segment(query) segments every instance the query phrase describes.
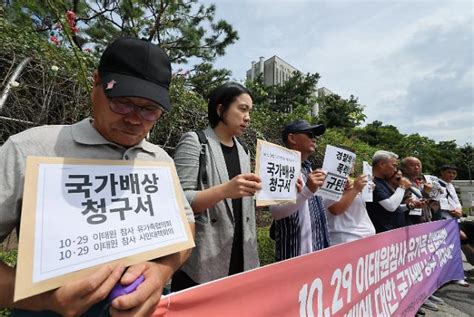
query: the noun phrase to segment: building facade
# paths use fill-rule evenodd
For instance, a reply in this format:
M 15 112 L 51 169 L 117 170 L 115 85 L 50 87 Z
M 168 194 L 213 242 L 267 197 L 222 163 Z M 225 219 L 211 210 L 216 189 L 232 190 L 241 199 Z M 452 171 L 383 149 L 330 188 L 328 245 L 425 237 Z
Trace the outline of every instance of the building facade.
M 266 60 L 261 56 L 258 61 L 251 61 L 251 68 L 246 73 L 247 80 L 256 80 L 261 75 L 263 80 L 263 84 L 266 86 L 280 85 L 284 83 L 296 72 L 302 72 L 297 69 L 276 55 Z M 334 93 L 325 87 L 318 88 L 316 84 L 315 93 L 318 97 L 326 96 Z M 313 116 L 318 116 L 319 112 L 319 105 L 317 104 L 312 105 L 311 114 Z
M 264 61 L 264 57 L 260 57 L 258 62 L 252 60 L 251 67 L 246 74 L 247 80 L 255 80 L 259 75 L 263 75 L 263 82 L 265 86 L 280 85 L 287 81 L 292 75 L 299 70 L 297 69 L 276 55 Z

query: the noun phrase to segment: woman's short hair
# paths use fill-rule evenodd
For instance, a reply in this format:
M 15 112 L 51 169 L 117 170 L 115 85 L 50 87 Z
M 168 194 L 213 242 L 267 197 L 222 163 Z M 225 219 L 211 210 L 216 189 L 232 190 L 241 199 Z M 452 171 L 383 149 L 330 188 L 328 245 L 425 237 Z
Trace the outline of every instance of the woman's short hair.
M 222 114 L 224 114 L 228 109 L 231 103 L 239 96 L 243 94 L 248 94 L 252 97 L 250 92 L 247 88 L 240 84 L 235 82 L 228 82 L 216 88 L 210 93 L 208 103 L 208 118 L 210 126 L 213 128 L 218 125 L 219 121 L 221 121 L 224 119 L 218 114 L 217 109 L 218 105 L 222 105 Z

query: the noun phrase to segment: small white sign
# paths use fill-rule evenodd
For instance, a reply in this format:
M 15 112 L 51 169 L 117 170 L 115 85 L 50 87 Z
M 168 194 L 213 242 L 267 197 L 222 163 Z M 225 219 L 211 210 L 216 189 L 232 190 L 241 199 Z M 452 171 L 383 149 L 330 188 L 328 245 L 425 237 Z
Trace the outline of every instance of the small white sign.
M 429 194 L 429 198 L 439 201 L 441 198 L 446 197 L 446 188 L 442 187 L 439 183 L 439 181 L 438 177 L 431 175 L 424 175 L 426 182 L 431 184 L 432 188 Z
M 368 162 L 364 161 L 363 162 L 363 175 L 367 175 L 368 182 L 366 186 L 365 185 L 362 191 L 362 196 L 366 202 L 372 202 L 373 200 L 373 192 L 375 184 L 374 185 L 373 179 L 372 168 Z
M 256 174 L 259 175 L 262 181 L 262 189 L 256 194 L 257 206 L 262 206 L 286 203 L 296 202 L 296 183 L 301 171 L 301 152 L 292 150 L 261 140 L 257 140 L 257 149 Z
M 414 209 L 413 209 L 409 211 L 409 215 L 416 216 L 421 216 L 422 214 L 422 209 L 420 208 L 416 208 Z
M 440 198 L 439 201 L 440 205 L 440 209 L 445 210 L 449 210 L 447 211 L 452 210 L 456 208 L 452 208 L 450 203 L 449 202 L 447 198 Z
M 316 195 L 336 201 L 339 201 L 342 195 L 348 177 L 352 170 L 353 166 L 355 163 L 356 154 L 347 150 L 346 150 L 329 145 L 327 145 L 322 169 L 328 172 L 323 184 L 316 193 Z

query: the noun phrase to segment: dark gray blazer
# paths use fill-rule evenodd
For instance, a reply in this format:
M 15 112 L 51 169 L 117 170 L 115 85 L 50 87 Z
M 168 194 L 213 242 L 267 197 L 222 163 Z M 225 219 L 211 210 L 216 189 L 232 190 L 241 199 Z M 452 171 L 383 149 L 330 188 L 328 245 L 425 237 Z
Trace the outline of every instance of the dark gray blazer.
M 196 237 L 196 246 L 193 250 L 191 256 L 181 269 L 196 282 L 202 283 L 228 276 L 233 239 L 234 225 L 233 211 L 231 199 L 225 199 L 203 212 L 195 215 Z M 187 199 L 191 205 L 198 191 L 198 180 L 199 158 L 201 147 L 197 134 L 193 132 L 188 132 L 183 135 L 176 148 L 174 159 L 180 181 Z M 252 269 L 259 266 L 257 247 L 255 209 L 253 197 L 244 197 L 242 201 L 243 235 L 244 270 Z M 218 138 L 211 127 L 207 127 L 204 132 L 208 140 L 206 151 L 206 167 L 208 178 L 208 188 L 227 182 L 229 178 L 220 142 Z M 238 151 L 241 173 L 250 173 L 250 158 L 240 143 L 234 138 Z M 199 179 L 201 189 L 203 184 Z

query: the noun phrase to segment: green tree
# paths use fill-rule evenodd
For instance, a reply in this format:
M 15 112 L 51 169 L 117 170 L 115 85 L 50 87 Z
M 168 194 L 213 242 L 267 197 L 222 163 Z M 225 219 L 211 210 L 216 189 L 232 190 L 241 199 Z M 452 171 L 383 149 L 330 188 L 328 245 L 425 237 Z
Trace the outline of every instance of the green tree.
M 335 94 L 324 96 L 318 98 L 319 109 L 319 121 L 325 124 L 330 128 L 334 127 L 341 128 L 354 128 L 366 120 L 366 116 L 363 112 L 365 106 L 359 104 L 357 98 L 351 95 L 349 99 L 347 100 Z
M 299 72 L 295 72 L 287 81 L 282 84 L 267 86 L 264 85 L 262 75 L 258 76 L 254 81 L 247 81 L 246 85 L 252 92 L 255 104 L 268 106 L 275 111 L 290 113 L 299 106 L 309 106 L 309 110 L 316 102 L 315 88 L 320 77 L 318 73 L 312 74 L 309 73 L 305 75 Z
M 376 120 L 371 123 L 367 124 L 365 127 L 361 128 L 356 127 L 353 131 L 354 136 L 373 147 L 377 147 L 381 149 L 394 151 L 394 148 L 398 143 L 405 135 L 400 133 L 398 129 L 392 125 L 385 125 L 380 121 Z
M 434 140 L 427 138 L 429 137 L 422 136 L 417 133 L 411 134 L 401 139 L 398 143 L 393 149 L 401 158 L 411 156 L 417 157 L 421 161 L 423 165 L 423 173 L 428 174 L 433 174 L 436 172 L 438 163 L 436 159 L 437 157 L 437 153 L 436 144 Z
M 4 142 L 9 136 L 31 127 L 44 124 L 60 124 L 76 122 L 88 115 L 90 110 L 88 93 L 89 83 L 84 78 L 79 70 L 83 66 L 87 74 L 91 74 L 95 63 L 95 58 L 89 54 L 82 52 L 76 52 L 77 54 L 66 48 L 56 46 L 50 43 L 44 37 L 36 35 L 31 24 L 21 26 L 12 23 L 0 15 L 0 40 L 2 44 L 0 50 L 0 71 L 4 83 L 12 74 L 19 63 L 26 58 L 31 58 L 17 80 L 18 86 L 10 90 L 9 96 L 0 112 L 0 145 Z
M 172 155 L 174 154 L 174 149 L 180 138 L 186 132 L 204 128 L 207 124 L 207 102 L 203 97 L 186 87 L 186 80 L 184 76 L 180 75 L 178 76 L 173 76 L 172 82 L 170 88 L 170 98 L 173 106 L 172 110 L 163 117 L 150 133 L 150 141 L 161 146 Z
M 215 69 L 211 63 L 202 63 L 195 66 L 193 70 L 187 73 L 187 85 L 195 92 L 199 94 L 203 97 L 207 99 L 211 91 L 217 87 L 228 81 L 231 75 L 231 71 L 226 69 Z
M 462 154 L 454 139 L 449 141 L 441 141 L 434 146 L 434 151 L 433 155 L 436 166 L 436 172 L 439 172 L 439 168 L 443 165 L 448 164 L 454 164 L 458 165 L 460 159 Z
M 471 143 L 468 143 L 463 146 L 459 148 L 460 154 L 456 163 L 460 169 L 458 173 L 458 179 L 469 179 L 471 182 L 473 178 L 474 166 L 474 148 Z
M 53 37 L 62 43 L 81 50 L 86 47 L 93 47 L 97 55 L 101 53 L 104 47 L 114 39 L 121 36 L 129 36 L 143 38 L 159 45 L 167 51 L 173 63 L 187 63 L 190 58 L 197 58 L 206 62 L 212 61 L 218 56 L 224 55 L 226 47 L 238 40 L 238 34 L 227 21 L 215 19 L 215 5 L 199 5 L 197 0 L 144 0 L 110 1 L 49 0 L 45 1 L 19 0 L 7 3 L 8 18 L 14 23 L 24 25 L 28 23 L 33 25 L 36 32 L 46 38 L 50 38 L 54 42 Z M 70 41 L 65 41 L 68 36 L 72 37 Z
M 295 72 L 284 84 L 269 87 L 269 97 L 273 102 L 274 109 L 284 112 L 291 112 L 299 106 L 308 106 L 312 107 L 316 102 L 316 96 L 315 94 L 318 81 L 320 77 L 318 73 L 312 74 L 309 73 L 305 75 L 299 72 Z

